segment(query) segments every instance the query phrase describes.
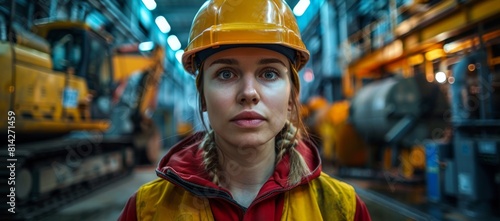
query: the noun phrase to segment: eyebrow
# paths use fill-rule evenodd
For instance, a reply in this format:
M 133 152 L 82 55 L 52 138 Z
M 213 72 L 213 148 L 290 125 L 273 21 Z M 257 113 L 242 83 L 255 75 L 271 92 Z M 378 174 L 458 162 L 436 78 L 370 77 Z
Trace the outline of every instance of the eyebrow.
M 278 59 L 274 58 L 264 58 L 266 59 L 262 59 L 257 63 L 260 65 L 270 64 L 277 63 L 281 64 L 285 67 L 287 66 L 284 62 Z M 219 64 L 234 65 L 238 65 L 238 61 L 235 59 L 218 59 L 211 63 L 209 66 L 211 66 L 215 64 Z
M 258 64 L 262 65 L 267 64 L 279 63 L 281 64 L 285 67 L 287 67 L 284 62 L 278 59 L 274 58 L 268 58 L 264 59 L 261 59 Z
M 238 63 L 239 62 L 235 59 L 220 59 L 216 60 L 209 65 L 210 66 L 214 65 L 215 64 L 222 64 L 233 65 L 237 65 Z

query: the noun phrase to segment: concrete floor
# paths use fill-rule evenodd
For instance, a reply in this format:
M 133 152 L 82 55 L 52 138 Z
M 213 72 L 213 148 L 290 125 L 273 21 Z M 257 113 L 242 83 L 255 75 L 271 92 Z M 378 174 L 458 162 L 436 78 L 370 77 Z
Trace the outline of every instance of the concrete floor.
M 108 221 L 117 220 L 124 206 L 128 199 L 141 185 L 153 180 L 157 177 L 153 166 L 136 168 L 133 174 L 120 180 L 119 182 L 109 185 L 95 192 L 79 201 L 61 210 L 56 213 L 42 219 L 41 221 Z

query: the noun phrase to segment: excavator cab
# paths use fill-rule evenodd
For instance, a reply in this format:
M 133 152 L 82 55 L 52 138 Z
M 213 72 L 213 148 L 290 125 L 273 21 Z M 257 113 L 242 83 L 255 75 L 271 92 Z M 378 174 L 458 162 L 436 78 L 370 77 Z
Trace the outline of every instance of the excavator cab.
M 24 135 L 18 141 L 23 141 L 37 140 L 36 136 L 43 139 L 49 135 L 54 136 L 80 130 L 95 130 L 104 131 L 109 127 L 109 123 L 106 119 L 110 114 L 111 85 L 112 80 L 108 41 L 110 39 L 92 31 L 88 26 L 82 23 L 57 21 L 34 26 L 31 32 L 16 21 L 9 21 L 2 15 L 2 31 L 4 36 L 0 42 L 0 63 L 3 68 L 0 84 L 9 89 L 0 91 L 0 97 L 4 97 L 9 102 L 0 106 L 0 110 L 12 110 L 16 115 L 16 133 Z
M 109 43 L 111 39 L 106 33 L 99 33 L 91 29 L 86 25 L 82 23 L 72 22 L 52 22 L 35 26 L 35 32 L 45 38 L 50 44 L 54 70 L 72 74 L 78 77 L 85 79 L 90 94 L 87 98 L 90 102 L 90 115 L 92 119 L 108 119 L 110 115 L 112 91 L 113 86 L 112 65 L 112 61 Z M 74 91 L 68 90 L 64 90 L 64 99 L 65 105 L 75 105 L 75 100 Z
M 134 137 L 134 144 L 140 152 L 147 152 L 149 162 L 156 162 L 161 143 L 160 135 L 153 125 L 151 117 L 156 105 L 157 86 L 163 73 L 164 50 L 160 47 L 153 50 L 149 56 L 112 52 L 110 47 L 112 38 L 107 32 L 95 30 L 83 22 L 71 21 L 54 21 L 35 25 L 33 32 L 47 40 L 51 49 L 51 59 L 53 63 L 53 71 L 66 73 L 66 80 L 79 79 L 86 83 L 86 87 L 78 89 L 69 85 L 65 86 L 62 98 L 64 107 L 76 108 L 82 112 L 81 118 L 92 121 L 108 121 L 109 127 L 102 131 L 105 135 L 116 136 L 129 136 Z M 120 82 L 130 77 L 136 73 L 137 83 L 128 88 L 132 97 L 122 96 L 117 100 L 127 100 L 125 107 L 126 111 L 121 111 L 124 107 L 113 103 Z M 133 131 L 127 130 L 126 123 L 132 124 Z M 86 95 L 83 101 L 81 94 L 86 91 Z

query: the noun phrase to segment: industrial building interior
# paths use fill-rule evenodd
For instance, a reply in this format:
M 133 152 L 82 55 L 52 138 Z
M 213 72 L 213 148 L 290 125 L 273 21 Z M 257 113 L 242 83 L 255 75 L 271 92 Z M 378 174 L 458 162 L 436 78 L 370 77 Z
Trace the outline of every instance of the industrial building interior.
M 301 116 L 320 152 L 324 172 L 355 187 L 357 194 L 365 202 L 373 220 L 500 220 L 500 0 L 286 0 L 296 17 L 303 40 L 312 57 L 299 73 L 301 88 Z M 2 180 L 0 185 L 2 196 L 0 220 L 117 220 L 129 197 L 143 184 L 156 178 L 155 169 L 159 159 L 176 143 L 204 127 L 198 115 L 198 97 L 194 78 L 183 69 L 181 57 L 187 44 L 193 19 L 205 0 L 0 0 L 0 111 L 4 119 L 0 124 L 8 136 L 0 151 Z

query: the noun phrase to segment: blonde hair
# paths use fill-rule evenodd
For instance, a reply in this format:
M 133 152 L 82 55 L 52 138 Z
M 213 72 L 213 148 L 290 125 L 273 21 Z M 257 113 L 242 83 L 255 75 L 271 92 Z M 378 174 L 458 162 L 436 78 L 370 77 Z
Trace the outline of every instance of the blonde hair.
M 292 86 L 290 95 L 292 104 L 291 119 L 287 121 L 281 131 L 276 136 L 275 142 L 276 154 L 275 164 L 277 165 L 281 160 L 285 154 L 289 153 L 290 171 L 288 178 L 288 185 L 296 185 L 305 177 L 311 173 L 310 169 L 301 154 L 296 148 L 303 137 L 308 137 L 307 132 L 299 114 L 300 106 L 299 97 L 300 85 L 297 78 L 298 74 L 295 68 L 292 67 L 291 80 Z M 203 150 L 203 161 L 206 171 L 212 179 L 212 182 L 218 185 L 223 181 L 222 169 L 219 163 L 218 155 L 218 150 L 215 142 L 214 131 L 206 125 L 203 124 L 207 132 L 204 137 L 199 147 Z M 203 123 L 204 100 L 202 72 L 202 68 L 201 67 L 196 78 L 196 84 L 199 95 L 199 115 Z

